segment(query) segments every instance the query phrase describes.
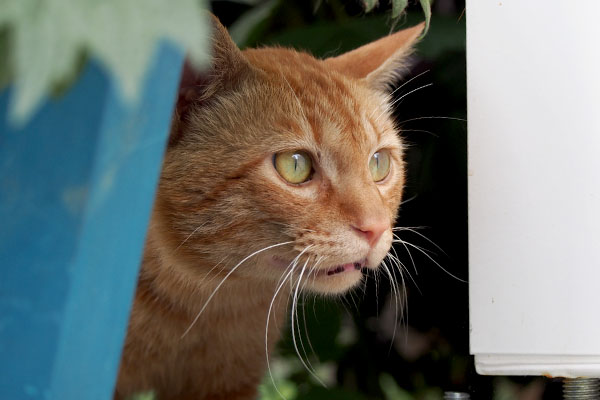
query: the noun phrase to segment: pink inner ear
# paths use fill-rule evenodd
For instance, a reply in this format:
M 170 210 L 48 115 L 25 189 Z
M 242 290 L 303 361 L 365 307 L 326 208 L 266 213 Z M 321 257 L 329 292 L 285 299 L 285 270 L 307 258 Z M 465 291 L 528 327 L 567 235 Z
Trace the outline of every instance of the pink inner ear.
M 330 58 L 325 60 L 326 63 L 336 70 L 357 79 L 366 78 L 369 74 L 387 66 L 391 68 L 396 68 L 397 64 L 401 64 L 406 55 L 410 53 L 412 46 L 415 44 L 424 28 L 424 23 L 400 31 L 365 45 L 336 57 Z M 385 73 L 390 71 L 382 71 Z

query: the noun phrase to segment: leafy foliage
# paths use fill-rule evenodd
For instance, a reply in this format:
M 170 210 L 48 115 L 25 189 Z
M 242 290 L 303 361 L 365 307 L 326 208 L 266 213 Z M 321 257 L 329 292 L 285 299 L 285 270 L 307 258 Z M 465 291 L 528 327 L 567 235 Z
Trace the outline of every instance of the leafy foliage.
M 365 9 L 366 12 L 369 12 L 373 10 L 377 4 L 377 0 L 363 0 L 363 2 Z
M 398 18 L 408 5 L 408 0 L 396 0 L 392 2 L 392 18 Z
M 426 21 L 426 26 L 424 32 L 425 35 L 428 32 L 430 24 L 431 16 L 431 4 L 433 0 L 419 0 L 420 3 L 424 13 Z
M 396 19 L 404 12 L 408 5 L 408 0 L 390 0 L 392 5 L 392 18 Z M 421 6 L 426 20 L 426 26 L 423 35 L 425 35 L 429 29 L 431 16 L 431 4 L 433 0 L 418 0 Z M 366 12 L 372 11 L 377 5 L 378 1 L 376 0 L 362 0 Z
M 14 91 L 11 104 L 11 115 L 13 120 L 22 123 L 57 84 L 73 81 L 78 73 L 82 57 L 92 58 L 100 62 L 117 80 L 124 98 L 132 102 L 137 98 L 146 71 L 150 64 L 157 45 L 161 40 L 168 40 L 188 52 L 192 60 L 199 65 L 208 61 L 208 24 L 207 15 L 203 10 L 204 2 L 197 0 L 179 0 L 175 2 L 160 0 L 54 0 L 50 1 L 34 0 L 0 0 L 0 31 L 4 31 L 5 46 L 0 46 L 0 72 L 4 73 L 4 77 L 0 77 L 0 82 L 14 82 Z
M 155 396 L 154 392 L 150 391 L 151 392 L 144 392 L 132 395 L 125 400 L 157 400 L 156 396 Z
M 258 4 L 256 7 L 251 9 L 241 16 L 236 21 L 229 29 L 229 33 L 238 46 L 243 46 L 251 33 L 261 21 L 267 18 L 271 13 L 275 7 L 279 5 L 280 0 L 269 0 L 261 4 Z

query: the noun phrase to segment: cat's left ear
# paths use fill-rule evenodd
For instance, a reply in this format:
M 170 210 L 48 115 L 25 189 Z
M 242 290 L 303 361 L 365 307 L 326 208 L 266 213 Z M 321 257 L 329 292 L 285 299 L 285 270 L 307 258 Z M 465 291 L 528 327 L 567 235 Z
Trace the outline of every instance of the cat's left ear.
M 335 70 L 357 79 L 365 79 L 372 88 L 385 90 L 399 78 L 407 67 L 407 60 L 424 29 L 425 23 L 405 29 L 338 56 L 326 59 L 325 63 Z
M 189 60 L 185 61 L 182 71 L 176 107 L 172 120 L 170 139 L 169 143 L 173 144 L 179 140 L 186 124 L 188 114 L 215 98 L 217 94 L 236 89 L 243 80 L 252 76 L 254 70 L 230 36 L 227 30 L 220 22 L 217 17 L 211 14 L 212 33 L 211 38 L 212 51 L 211 64 L 207 69 L 199 70 L 193 66 Z

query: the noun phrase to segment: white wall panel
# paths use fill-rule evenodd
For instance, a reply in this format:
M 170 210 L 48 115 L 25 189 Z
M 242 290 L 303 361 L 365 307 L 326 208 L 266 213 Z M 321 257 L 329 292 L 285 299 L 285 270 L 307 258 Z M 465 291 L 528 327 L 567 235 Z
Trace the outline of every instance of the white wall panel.
M 467 5 L 467 52 L 469 155 L 469 217 L 471 352 L 475 355 L 478 372 L 488 374 L 546 374 L 564 376 L 600 376 L 600 21 L 600 2 L 590 0 L 574 2 L 538 0 L 468 0 Z

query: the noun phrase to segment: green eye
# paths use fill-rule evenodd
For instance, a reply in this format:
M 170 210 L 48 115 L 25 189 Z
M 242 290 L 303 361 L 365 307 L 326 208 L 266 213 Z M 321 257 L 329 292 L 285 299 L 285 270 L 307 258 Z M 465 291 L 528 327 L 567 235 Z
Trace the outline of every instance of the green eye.
M 312 171 L 312 163 L 310 155 L 304 151 L 289 151 L 287 152 L 277 153 L 274 157 L 274 165 L 279 174 L 287 181 L 293 184 L 298 184 L 310 180 Z
M 381 181 L 386 178 L 389 172 L 390 168 L 390 158 L 389 151 L 385 150 L 380 150 L 374 154 L 370 160 L 369 165 L 370 172 L 374 181 L 377 182 Z

